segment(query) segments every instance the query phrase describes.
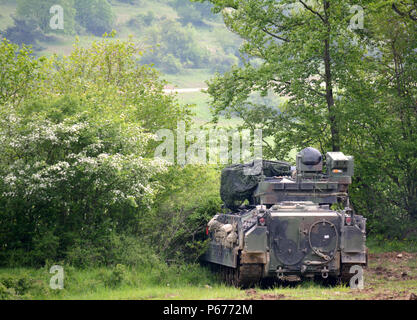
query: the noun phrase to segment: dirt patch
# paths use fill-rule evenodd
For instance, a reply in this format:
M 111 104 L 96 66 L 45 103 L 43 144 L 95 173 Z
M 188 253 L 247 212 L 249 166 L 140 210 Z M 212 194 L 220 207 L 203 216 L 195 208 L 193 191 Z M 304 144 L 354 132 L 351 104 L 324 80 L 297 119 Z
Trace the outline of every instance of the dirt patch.
M 417 253 L 399 252 L 385 252 L 387 253 L 369 254 L 369 260 L 381 260 L 393 262 L 399 263 L 397 262 L 401 261 L 406 261 L 414 259 L 417 259 Z
M 250 289 L 245 292 L 248 297 L 249 300 L 280 300 L 285 298 L 285 295 L 281 294 L 275 294 L 271 293 L 263 294 L 258 294 L 257 290 L 253 289 Z
M 417 299 L 416 292 L 408 290 L 396 290 L 386 289 L 391 287 L 390 282 L 396 282 L 408 281 L 417 279 L 417 271 L 412 262 L 417 261 L 417 253 L 397 252 L 391 252 L 387 253 L 371 254 L 369 256 L 370 266 L 365 271 L 365 279 L 368 279 L 368 284 L 372 286 L 354 293 L 355 296 L 358 295 L 358 299 L 383 300 L 410 300 Z
M 405 281 L 410 280 L 417 279 L 417 275 L 415 272 L 415 268 L 412 268 L 406 265 L 410 261 L 415 261 L 417 258 L 417 254 L 413 253 L 399 252 L 389 252 L 391 253 L 371 254 L 370 257 L 370 261 L 372 261 L 372 265 L 378 265 L 375 267 L 368 267 L 366 271 L 370 276 L 375 276 L 376 278 L 383 279 L 390 281 Z M 387 267 L 381 265 L 381 264 L 388 265 Z
M 379 291 L 373 288 L 366 288 L 368 289 L 357 290 L 351 293 L 357 296 L 354 300 L 412 300 L 417 297 L 415 294 L 407 290 L 399 291 L 393 291 L 389 290 Z
M 417 253 L 397 252 L 389 252 L 391 253 L 370 254 L 370 264 L 365 270 L 365 288 L 360 290 L 356 289 L 345 292 L 333 291 L 332 287 L 323 286 L 324 290 L 319 297 L 326 299 L 344 299 L 369 300 L 417 300 L 417 293 L 414 289 L 413 285 L 417 278 L 417 270 L 415 262 L 417 262 Z M 256 288 L 244 291 L 245 299 L 250 300 L 276 300 L 299 299 L 299 291 L 295 297 L 292 291 L 286 292 L 283 294 L 276 294 L 271 290 L 276 286 L 272 285 L 264 290 Z M 301 292 L 304 289 L 300 288 Z
M 285 295 L 281 294 L 263 294 L 265 295 L 261 295 L 260 299 L 263 300 L 281 300 L 285 298 Z
M 400 292 L 385 292 L 379 293 L 372 297 L 372 300 L 410 300 L 410 296 L 414 294 L 407 292 L 409 291 L 402 291 Z

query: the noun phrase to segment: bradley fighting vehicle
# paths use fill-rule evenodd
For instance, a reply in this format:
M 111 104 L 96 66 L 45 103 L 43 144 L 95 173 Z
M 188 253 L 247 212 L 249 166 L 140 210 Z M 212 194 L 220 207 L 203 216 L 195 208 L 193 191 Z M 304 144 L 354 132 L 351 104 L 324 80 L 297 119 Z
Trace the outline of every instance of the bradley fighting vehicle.
M 354 158 L 339 152 L 328 152 L 324 160 L 321 153 L 313 148 L 306 148 L 297 155 L 297 169 L 293 171 L 287 162 L 257 161 L 244 165 L 235 165 L 222 170 L 221 195 L 228 213 L 217 214 L 207 225 L 207 235 L 210 239 L 209 247 L 202 259 L 216 267 L 228 284 L 243 287 L 249 287 L 267 278 L 286 280 L 296 280 L 319 277 L 340 280 L 345 283 L 354 275 L 349 273 L 352 265 L 367 266 L 367 250 L 365 244 L 366 219 L 354 213 L 349 204 L 348 190 L 354 171 Z M 325 162 L 326 170 L 322 170 Z

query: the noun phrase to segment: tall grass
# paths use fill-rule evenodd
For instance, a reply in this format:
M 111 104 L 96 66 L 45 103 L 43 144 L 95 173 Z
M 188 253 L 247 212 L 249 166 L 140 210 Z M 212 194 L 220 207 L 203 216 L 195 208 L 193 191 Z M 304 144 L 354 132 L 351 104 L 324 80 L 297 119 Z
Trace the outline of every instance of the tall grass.
M 52 290 L 49 285 L 53 274 L 49 273 L 49 267 L 37 269 L 18 268 L 14 269 L 0 269 L 0 299 L 101 299 L 112 299 L 124 292 L 135 292 L 138 297 L 146 298 L 147 293 L 154 291 L 166 294 L 170 292 L 175 292 L 179 289 L 187 289 L 210 288 L 214 286 L 221 286 L 216 277 L 208 269 L 197 264 L 185 265 L 167 265 L 161 264 L 158 268 L 154 267 L 137 268 L 121 266 L 84 269 L 79 269 L 69 266 L 64 266 L 64 290 Z
M 366 242 L 370 252 L 373 253 L 396 252 L 417 252 L 417 239 L 405 239 L 401 240 L 395 239 L 388 239 L 383 237 L 379 237 L 369 236 Z

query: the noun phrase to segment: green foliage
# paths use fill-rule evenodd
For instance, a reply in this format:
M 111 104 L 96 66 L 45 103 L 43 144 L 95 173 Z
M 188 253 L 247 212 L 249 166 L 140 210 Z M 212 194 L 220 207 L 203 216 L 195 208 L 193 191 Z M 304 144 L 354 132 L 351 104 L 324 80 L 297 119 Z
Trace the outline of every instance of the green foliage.
M 324 150 L 332 150 L 336 151 L 340 149 L 339 110 L 345 107 L 346 101 L 335 98 L 345 91 L 347 84 L 345 74 L 352 74 L 356 65 L 360 63 L 364 49 L 351 40 L 356 38 L 355 33 L 347 28 L 351 17 L 348 4 L 344 1 L 326 5 L 316 2 L 312 11 L 306 9 L 297 1 L 287 1 L 242 1 L 224 10 L 230 3 L 222 1 L 213 1 L 216 11 L 223 11 L 223 16 L 228 27 L 247 41 L 241 49 L 243 55 L 247 57 L 245 66 L 241 68 L 234 68 L 223 76 L 216 77 L 211 83 L 209 92 L 213 96 L 215 115 L 233 113 L 243 118 L 245 126 L 256 126 L 264 130 L 267 136 L 273 136 L 275 144 L 265 146 L 267 156 L 283 158 L 295 147 L 317 144 Z M 248 98 L 255 90 L 266 96 L 269 89 L 280 95 L 292 97 L 280 109 L 260 104 L 249 103 Z M 289 13 L 291 5 L 295 8 Z
M 400 240 L 396 238 L 390 238 L 386 237 L 382 234 L 379 234 L 368 237 L 367 242 L 367 246 L 371 253 L 395 252 L 417 252 L 417 238 L 411 239 L 404 239 Z
M 224 75 L 217 75 L 210 83 L 209 92 L 213 99 L 214 121 L 221 116 L 239 116 L 243 121 L 241 128 L 262 128 L 265 143 L 264 153 L 268 157 L 286 160 L 292 150 L 314 145 L 324 153 L 330 150 L 336 151 L 340 150 L 355 157 L 356 172 L 351 192 L 352 202 L 357 212 L 365 215 L 368 219 L 370 232 L 382 233 L 391 238 L 404 237 L 415 232 L 417 215 L 417 191 L 416 133 L 414 129 L 417 123 L 415 108 L 416 93 L 416 24 L 413 14 L 413 4 L 411 0 L 400 4 L 394 1 L 358 1 L 354 3 L 366 8 L 365 29 L 352 29 L 349 22 L 353 16 L 347 1 L 302 2 L 293 0 L 275 1 L 234 1 L 210 0 L 215 6 L 215 12 L 222 12 L 228 28 L 245 40 L 240 52 L 247 59 L 242 67 L 234 67 Z M 278 106 L 250 99 L 255 91 L 265 96 L 271 91 L 286 97 L 286 101 Z
M 139 125 L 146 130 L 153 133 L 162 128 L 172 129 L 176 127 L 179 120 L 189 121 L 190 112 L 187 106 L 180 106 L 176 100 L 175 96 L 164 94 L 163 89 L 166 82 L 159 80 L 159 74 L 153 69 L 146 65 L 139 65 L 138 58 L 143 54 L 132 41 L 112 40 L 113 33 L 101 41 L 94 42 L 90 48 L 83 48 L 78 42 L 70 55 L 63 58 L 53 57 L 53 63 L 59 72 L 52 72 L 43 84 L 47 94 L 59 95 L 75 94 L 86 103 L 89 109 L 89 115 L 99 121 L 108 120 L 127 124 L 132 122 Z
M 41 234 L 35 234 L 32 239 L 33 243 L 33 249 L 30 255 L 34 265 L 41 265 L 50 259 L 53 259 L 59 256 L 60 239 L 59 236 L 55 235 L 52 230 L 46 230 Z
M 65 277 L 63 290 L 52 290 L 49 286 L 51 275 L 48 268 L 34 269 L 0 269 L 0 299 L 18 300 L 25 299 L 75 299 L 79 298 L 96 299 L 103 299 L 103 295 L 112 294 L 122 291 L 128 291 L 137 290 L 144 291 L 145 296 L 136 297 L 148 299 L 151 291 L 177 290 L 181 288 L 203 288 L 208 284 L 214 285 L 218 284 L 216 277 L 206 268 L 202 268 L 199 264 L 179 265 L 169 265 L 161 262 L 156 266 L 135 268 L 122 265 L 110 267 L 79 269 L 64 265 Z M 19 284 L 22 280 L 26 285 Z M 162 292 L 164 296 L 169 292 Z M 5 281 L 10 287 L 6 286 Z
M 417 138 L 415 130 L 417 119 L 415 104 L 417 93 L 415 85 L 417 78 L 416 41 L 417 37 L 416 22 L 406 15 L 401 16 L 388 4 L 375 3 L 370 7 L 372 14 L 369 18 L 370 39 L 372 44 L 372 58 L 368 58 L 360 67 L 360 82 L 351 87 L 351 107 L 345 110 L 343 118 L 350 121 L 343 121 L 346 128 L 346 149 L 355 154 L 358 165 L 357 177 L 353 193 L 356 207 L 372 218 L 371 224 L 375 233 L 385 234 L 389 239 L 415 236 L 417 228 L 417 164 L 415 155 L 417 151 Z
M 142 62 L 148 64 L 152 63 L 163 71 L 170 73 L 175 73 L 180 71 L 180 64 L 186 68 L 199 68 L 204 67 L 209 60 L 208 52 L 200 47 L 197 43 L 196 39 L 197 37 L 195 29 L 190 25 L 184 28 L 179 23 L 171 21 L 163 21 L 157 26 L 151 27 L 146 30 L 148 45 L 153 46 L 153 50 L 146 52 L 142 59 Z
M 171 0 L 173 1 L 169 4 L 175 8 L 180 18 L 181 23 L 185 25 L 191 23 L 196 26 L 205 26 L 204 20 L 211 20 L 215 17 L 211 11 L 212 6 L 208 3 L 189 2 L 189 0 Z
M 104 283 L 106 287 L 109 287 L 114 288 L 119 286 L 125 281 L 126 277 L 126 269 L 125 265 L 117 264 L 115 268 L 112 271 L 109 276 L 104 279 Z
M 48 256 L 52 259 L 57 259 L 76 238 L 91 239 L 98 239 L 105 230 L 137 230 L 139 218 L 147 211 L 153 199 L 157 184 L 151 181 L 152 176 L 163 169 L 163 164 L 155 160 L 147 160 L 143 158 L 143 147 L 149 138 L 138 130 L 130 130 L 131 137 L 120 129 L 119 125 L 110 123 L 96 124 L 87 121 L 81 116 L 55 124 L 48 120 L 37 120 L 29 117 L 27 126 L 16 118 L 12 120 L 9 115 L 7 121 L 9 126 L 7 132 L 2 131 L 2 163 L 9 163 L 1 172 L 2 180 L 1 189 L 4 195 L 0 203 L 3 223 L 2 228 L 2 243 L 8 244 L 8 250 L 23 248 L 30 251 L 34 264 L 39 264 Z M 18 217 L 20 212 L 25 212 L 24 216 Z M 20 244 L 20 239 L 26 239 L 24 243 Z
M 158 256 L 155 251 L 143 238 L 143 236 L 139 237 L 134 235 L 127 235 L 119 231 L 118 233 L 112 232 L 104 232 L 95 239 L 77 239 L 74 245 L 67 251 L 66 262 L 73 266 L 81 268 L 89 268 L 97 266 L 114 266 L 118 264 L 123 264 L 132 267 L 157 267 L 161 264 L 161 260 Z
M 86 28 L 88 31 L 97 36 L 101 36 L 105 33 L 111 33 L 115 17 L 111 4 L 106 0 L 75 0 L 76 17 L 75 18 L 78 23 L 82 26 Z
M 81 0 L 37 1 L 19 0 L 17 3 L 17 16 L 13 17 L 14 21 L 14 25 L 8 28 L 5 32 L 6 37 L 16 43 L 21 44 L 36 44 L 38 40 L 48 40 L 44 34 L 56 33 L 61 34 L 71 35 L 79 31 L 80 27 L 97 36 L 101 36 L 107 32 L 111 32 L 114 23 L 115 17 L 111 4 L 106 0 Z M 55 5 L 60 5 L 64 11 L 64 30 L 55 30 L 51 29 L 50 24 L 53 15 L 49 10 Z
M 218 169 L 201 167 L 171 168 L 166 172 L 166 164 L 157 159 L 153 159 L 154 133 L 161 128 L 175 129 L 179 120 L 189 122 L 190 112 L 188 106 L 180 106 L 174 96 L 163 94 L 164 82 L 160 81 L 156 72 L 148 66 L 137 64 L 137 58 L 141 53 L 133 43 L 106 38 L 85 49 L 77 43 L 69 56 L 35 60 L 25 50 L 4 41 L 2 48 L 2 58 L 9 65 L 8 72 L 14 72 L 17 80 L 23 78 L 32 90 L 23 91 L 24 85 L 19 85 L 19 101 L 12 95 L 5 96 L 1 109 L 0 136 L 0 191 L 2 195 L 0 202 L 0 257 L 3 266 L 40 266 L 59 261 L 76 267 L 113 266 L 121 264 L 131 267 L 164 269 L 162 260 L 179 260 L 196 261 L 205 248 L 204 229 L 206 222 L 219 210 L 218 183 Z M 116 285 L 117 272 L 108 279 Z M 162 273 L 154 276 L 165 278 Z
M 211 11 L 212 5 L 208 3 L 192 2 L 185 0 L 180 0 L 156 2 L 149 0 L 116 1 L 102 0 L 64 0 L 58 5 L 63 5 L 65 17 L 67 12 L 63 4 L 69 1 L 74 5 L 71 14 L 73 22 L 72 31 L 62 35 L 62 31 L 50 30 L 49 25 L 42 29 L 39 21 L 49 24 L 52 15 L 42 7 L 43 16 L 38 11 L 21 10 L 23 15 L 11 16 L 1 20 L 7 20 L 7 27 L 2 34 L 11 41 L 18 44 L 32 44 L 35 52 L 67 52 L 71 49 L 69 43 L 74 39 L 70 36 L 74 33 L 84 38 L 81 41 L 90 43 L 92 38 L 86 35 L 91 34 L 101 37 L 105 32 L 110 33 L 112 29 L 118 29 L 126 39 L 131 32 L 142 42 L 153 48 L 156 55 L 150 52 L 146 53 L 145 58 L 146 63 L 154 63 L 158 69 L 166 73 L 173 74 L 191 73 L 190 69 L 201 68 L 210 68 L 211 72 L 218 71 L 222 73 L 239 60 L 238 56 L 239 38 L 230 33 L 226 28 L 218 15 L 214 15 Z M 143 8 L 137 15 L 132 15 L 138 7 Z M 155 37 L 150 38 L 150 33 L 161 33 Z M 65 33 L 67 32 L 67 21 L 65 21 Z M 162 24 L 171 24 L 163 29 Z M 9 25 L 12 18 L 16 23 Z M 22 7 L 27 4 L 22 0 Z M 35 0 L 31 5 L 37 5 Z M 169 36 L 165 35 L 169 31 Z
M 7 28 L 4 33 L 4 37 L 9 40 L 16 44 L 21 45 L 25 44 L 28 45 L 32 45 L 36 46 L 38 40 L 42 40 L 46 38 L 42 30 L 40 29 L 35 20 L 26 18 L 21 18 L 13 16 L 14 25 Z
M 16 299 L 16 294 L 14 290 L 9 288 L 8 288 L 0 282 L 0 300 L 12 300 Z
M 15 68 L 5 70 L 16 73 L 16 79 L 38 79 L 37 90 L 23 91 L 19 97 L 23 102 L 12 107 L 13 95 L 5 96 L 4 101 L 10 103 L 1 107 L 0 137 L 1 141 L 0 170 L 1 179 L 0 188 L 1 242 L 0 255 L 2 265 L 43 265 L 47 260 L 54 261 L 66 260 L 77 266 L 106 265 L 121 263 L 132 265 L 150 264 L 156 259 L 153 254 L 143 250 L 144 242 L 134 238 L 142 236 L 146 214 L 150 212 L 161 185 L 154 175 L 164 173 L 166 165 L 158 159 L 153 159 L 152 146 L 154 137 L 152 133 L 161 128 L 175 128 L 178 120 L 187 120 L 189 113 L 187 107 L 180 107 L 173 96 L 165 95 L 162 90 L 164 83 L 159 81 L 157 73 L 149 67 L 137 64 L 136 58 L 137 50 L 132 43 L 105 39 L 87 50 L 76 45 L 72 55 L 63 58 L 53 57 L 48 60 L 33 60 L 24 49 L 15 57 L 16 47 L 6 42 L 2 46 L 2 58 Z
M 8 105 L 15 106 L 19 104 L 23 99 L 27 95 L 35 90 L 37 82 L 41 79 L 41 62 L 31 56 L 31 49 L 25 46 L 20 47 L 17 45 L 10 43 L 7 39 L 2 39 L 0 43 L 0 106 Z
M 150 229 L 148 231 L 150 238 L 150 243 L 155 244 L 158 252 L 168 260 L 196 262 L 206 248 L 205 228 L 208 222 L 221 208 L 221 201 L 219 195 L 219 183 L 220 177 L 218 168 L 206 166 L 187 166 L 183 168 L 171 167 L 169 172 L 159 177 L 159 179 L 164 187 L 163 191 L 159 193 L 152 215 L 148 215 Z M 155 225 L 159 225 L 157 229 L 153 229 Z
M 219 51 L 217 54 L 211 57 L 210 62 L 211 70 L 218 73 L 222 74 L 229 70 L 231 66 L 237 65 L 239 63 L 239 59 L 233 54 L 223 54 Z
M 0 300 L 14 300 L 22 298 L 30 298 L 29 291 L 39 293 L 41 291 L 38 283 L 31 278 L 27 273 L 23 273 L 18 275 L 17 274 L 9 275 L 0 275 Z

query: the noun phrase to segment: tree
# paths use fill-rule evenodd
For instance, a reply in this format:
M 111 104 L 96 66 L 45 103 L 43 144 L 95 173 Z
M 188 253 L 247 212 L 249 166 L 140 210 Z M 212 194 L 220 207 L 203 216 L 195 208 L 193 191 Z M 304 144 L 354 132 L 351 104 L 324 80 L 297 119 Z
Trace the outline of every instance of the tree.
M 200 68 L 205 66 L 208 61 L 208 51 L 198 46 L 196 39 L 196 33 L 194 28 L 190 25 L 186 27 L 182 27 L 178 22 L 168 21 L 164 21 L 159 26 L 155 26 L 147 29 L 147 33 L 148 37 L 147 42 L 153 49 L 144 54 L 142 61 L 147 64 L 154 63 L 155 66 L 166 72 L 173 73 L 180 70 L 179 66 L 190 68 Z
M 405 17 L 410 19 L 414 21 L 417 21 L 417 2 L 412 0 L 404 0 L 406 1 L 401 1 L 399 2 L 395 1 L 391 1 L 392 3 L 392 8 L 396 13 L 402 17 Z
M 14 22 L 14 24 L 6 29 L 4 33 L 4 37 L 17 44 L 20 45 L 24 44 L 29 45 L 36 45 L 37 41 L 44 39 L 45 35 L 39 27 L 36 21 L 29 19 L 24 19 L 13 16 L 12 18 Z
M 214 115 L 239 115 L 244 121 L 242 127 L 263 128 L 266 156 L 284 159 L 291 150 L 311 145 L 318 147 L 322 152 L 342 150 L 355 156 L 356 172 L 352 191 L 352 202 L 355 208 L 369 218 L 370 227 L 374 233 L 385 233 L 388 237 L 403 236 L 415 232 L 417 195 L 416 180 L 417 165 L 416 110 L 417 93 L 416 88 L 416 42 L 415 1 L 381 1 L 377 0 L 361 1 L 265 1 L 257 0 L 233 1 L 211 0 L 218 12 L 222 12 L 229 28 L 246 40 L 241 50 L 246 59 L 244 67 L 235 67 L 223 76 L 219 75 L 210 83 L 209 92 L 212 96 L 215 108 Z M 265 104 L 251 102 L 249 98 L 256 91 L 265 95 L 270 91 L 286 97 L 287 102 L 278 107 L 271 107 Z M 366 23 L 363 29 L 355 29 L 350 22 L 356 13 L 350 10 L 350 4 L 360 5 L 366 11 Z
M 407 1 L 402 2 L 376 2 L 368 6 L 368 27 L 367 38 L 371 54 L 361 64 L 360 80 L 349 88 L 351 101 L 350 108 L 345 108 L 343 117 L 346 129 L 344 143 L 347 150 L 355 155 L 357 166 L 357 181 L 353 190 L 354 200 L 357 207 L 375 219 L 370 220 L 374 231 L 398 237 L 411 234 L 416 229 L 417 213 L 417 164 L 416 160 L 417 148 L 417 107 L 416 103 L 417 99 L 417 61 L 415 53 L 417 49 L 417 23 L 412 17 L 412 11 L 406 10 Z M 401 13 L 408 11 L 411 15 Z
M 16 106 L 20 104 L 28 94 L 36 92 L 36 84 L 41 78 L 42 73 L 41 72 L 42 65 L 39 60 L 31 57 L 31 50 L 23 44 L 22 48 L 15 44 L 10 43 L 8 40 L 4 39 L 0 42 L 0 105 L 3 106 L 7 105 L 12 106 Z
M 111 4 L 106 0 L 75 0 L 76 20 L 79 24 L 83 26 L 90 32 L 97 36 L 102 36 L 105 32 L 110 33 L 112 29 L 115 17 Z
M 206 26 L 204 20 L 210 20 L 214 18 L 214 14 L 211 11 L 211 4 L 207 3 L 201 3 L 191 2 L 188 0 L 174 0 L 171 4 L 176 10 L 180 18 L 180 21 L 185 25 L 191 23 L 196 26 Z
M 241 49 L 243 55 L 248 58 L 243 68 L 236 68 L 211 82 L 209 91 L 213 97 L 217 115 L 223 112 L 236 113 L 245 120 L 245 125 L 259 123 L 267 134 L 274 136 L 275 145 L 267 145 L 267 151 L 273 155 L 283 157 L 296 146 L 316 144 L 324 150 L 338 151 L 341 147 L 340 126 L 339 114 L 346 101 L 344 94 L 347 83 L 353 79 L 355 68 L 364 54 L 364 49 L 357 45 L 358 38 L 355 32 L 348 28 L 352 16 L 347 2 L 323 1 L 296 1 L 292 0 L 278 1 L 214 1 L 215 10 L 223 13 L 227 26 L 247 41 Z M 252 92 L 259 91 L 265 94 L 270 90 L 288 98 L 288 102 L 280 110 L 246 103 Z
M 44 103 L 39 101 L 27 102 L 25 107 L 33 109 L 25 117 L 9 112 L 3 112 L 0 127 L 1 150 L 0 169 L 2 198 L 0 202 L 1 222 L 1 243 L 7 245 L 6 251 L 0 250 L 3 263 L 9 260 L 7 255 L 14 250 L 24 250 L 27 254 L 22 254 L 21 259 L 27 256 L 31 265 L 42 265 L 46 259 L 54 259 L 65 258 L 66 251 L 79 239 L 92 240 L 107 236 L 111 229 L 119 234 L 138 232 L 140 219 L 148 211 L 159 184 L 151 178 L 156 174 L 163 171 L 165 167 L 164 162 L 144 158 L 147 142 L 153 137 L 136 126 L 123 129 L 117 121 L 97 122 L 82 113 L 86 106 L 76 97 L 68 96 Z M 46 244 L 57 248 L 41 254 L 39 249 Z M 57 117 L 59 110 L 63 118 Z M 81 113 L 74 113 L 77 108 Z
M 178 106 L 175 96 L 163 94 L 164 82 L 159 80 L 157 72 L 148 66 L 140 65 L 137 58 L 141 53 L 132 42 L 107 38 L 96 42 L 89 48 L 83 48 L 77 44 L 70 56 L 36 59 L 6 41 L 1 47 L 0 54 L 4 74 L 9 73 L 12 78 L 5 82 L 5 98 L 0 105 L 0 225 L 0 264 L 5 265 L 43 265 L 46 259 L 78 261 L 90 256 L 93 264 L 113 263 L 125 248 L 121 243 L 121 237 L 127 237 L 131 246 L 138 247 L 138 239 L 144 242 L 145 215 L 150 213 L 154 201 L 161 187 L 156 176 L 166 171 L 167 163 L 154 157 L 155 132 L 161 128 L 174 129 L 180 120 L 188 121 L 189 108 Z M 13 98 L 23 102 L 11 105 Z M 29 79 L 38 79 L 28 84 Z M 118 249 L 113 248 L 113 239 Z

